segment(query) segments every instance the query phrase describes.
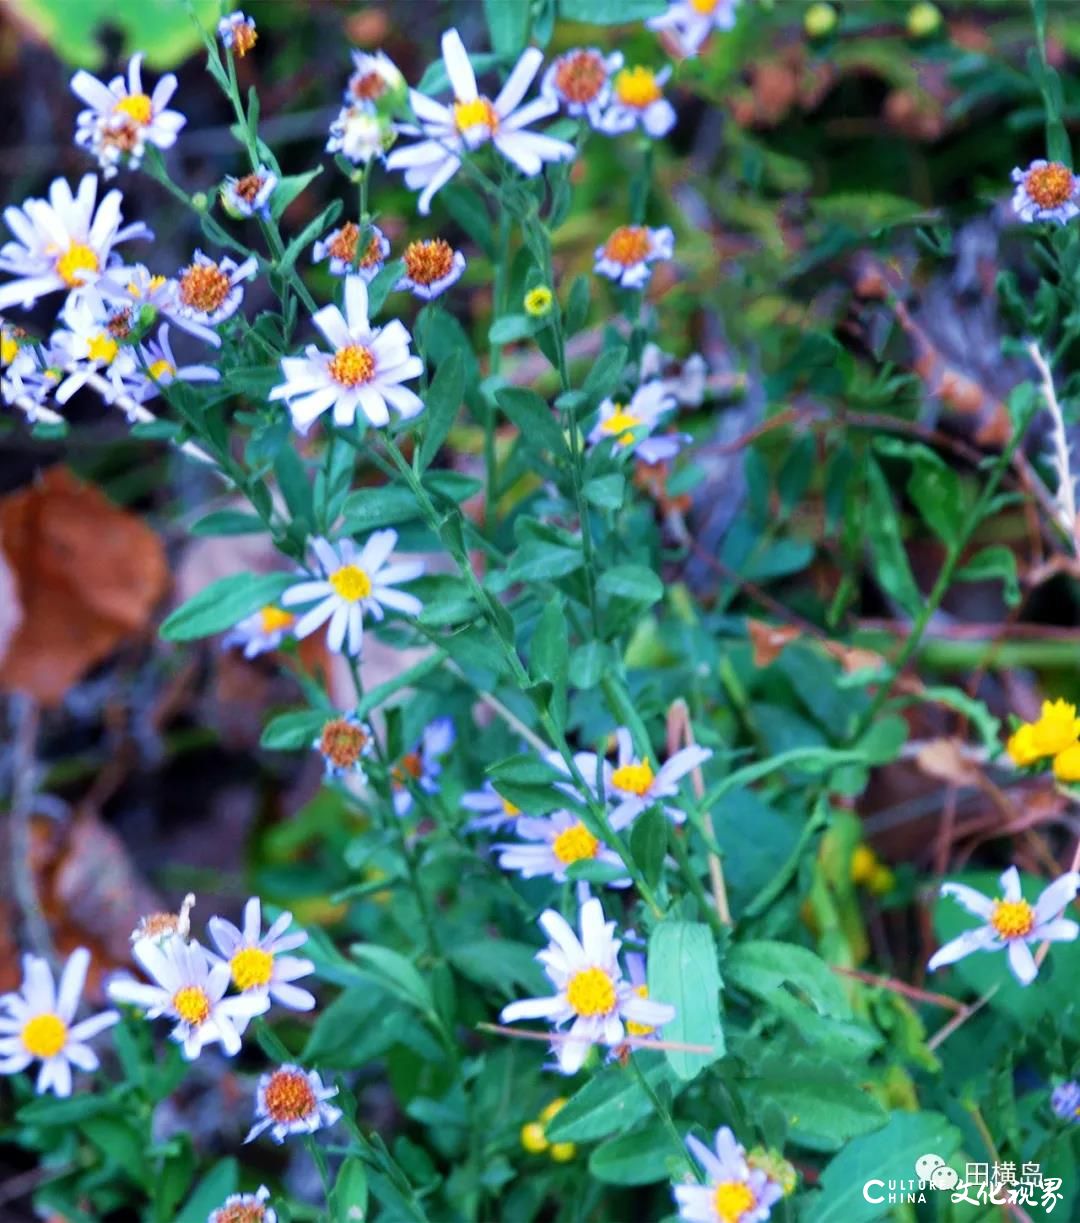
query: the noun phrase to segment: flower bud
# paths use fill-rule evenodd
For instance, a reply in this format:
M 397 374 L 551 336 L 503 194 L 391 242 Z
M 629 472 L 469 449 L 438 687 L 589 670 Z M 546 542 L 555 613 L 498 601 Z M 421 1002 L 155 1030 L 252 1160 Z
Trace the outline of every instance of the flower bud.
M 828 38 L 836 30 L 839 20 L 837 12 L 830 3 L 813 3 L 805 12 L 803 22 L 805 34 L 811 39 L 816 40 Z

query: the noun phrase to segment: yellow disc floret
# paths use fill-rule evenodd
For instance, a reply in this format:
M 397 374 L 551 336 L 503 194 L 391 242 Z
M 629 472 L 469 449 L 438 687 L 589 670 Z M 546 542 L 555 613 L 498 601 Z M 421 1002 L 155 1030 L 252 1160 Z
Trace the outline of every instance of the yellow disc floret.
M 616 1005 L 616 991 L 611 976 L 601 968 L 592 967 L 578 971 L 573 975 L 567 986 L 567 1001 L 576 1014 L 586 1017 L 606 1016 L 612 1013 Z
M 478 97 L 468 102 L 456 101 L 453 107 L 454 121 L 459 131 L 464 132 L 472 128 L 481 127 L 487 128 L 489 133 L 493 133 L 499 128 L 499 117 L 491 101 L 483 97 Z
M 621 69 L 614 78 L 614 90 L 619 101 L 625 106 L 637 109 L 644 109 L 662 98 L 662 90 L 653 71 L 645 66 L 635 66 Z
M 240 950 L 234 954 L 230 962 L 230 967 L 234 983 L 239 990 L 243 991 L 268 985 L 272 978 L 274 961 L 272 954 L 258 947 L 248 947 Z
M 153 107 L 151 98 L 145 94 L 140 93 L 129 95 L 119 100 L 114 107 L 114 113 L 122 114 L 140 126 L 144 126 L 150 123 L 153 117 Z
M 280 1068 L 272 1074 L 266 1084 L 263 1094 L 266 1113 L 278 1124 L 304 1120 L 316 1110 L 318 1103 L 308 1078 L 302 1072 Z
M 211 1011 L 210 999 L 203 988 L 196 986 L 185 986 L 175 993 L 172 1001 L 174 1010 L 181 1020 L 192 1026 L 197 1026 L 205 1022 L 209 1018 Z
M 260 610 L 260 628 L 265 635 L 290 628 L 295 621 L 295 616 L 291 613 L 272 605 L 268 605 Z
M 357 565 L 347 564 L 329 575 L 328 582 L 336 594 L 346 602 L 355 603 L 370 596 L 372 592 L 372 584 L 367 572 Z
M 54 1057 L 64 1048 L 67 1038 L 67 1024 L 55 1013 L 43 1013 L 33 1017 L 26 1022 L 21 1033 L 21 1041 L 26 1051 L 33 1056 L 43 1059 Z
M 544 317 L 550 313 L 553 303 L 553 295 L 551 289 L 545 286 L 538 286 L 526 293 L 523 301 L 525 312 L 531 317 L 537 318 Z
M 655 1030 L 655 1026 L 643 1024 L 628 1020 L 626 1026 L 628 1033 L 633 1036 L 643 1037 L 652 1034 Z M 641 999 L 648 999 L 648 990 L 647 985 L 642 984 L 634 987 L 634 991 Z
M 87 359 L 108 365 L 115 359 L 119 347 L 117 341 L 105 332 L 91 337 L 87 344 Z
M 1050 162 L 1044 166 L 1032 168 L 1024 177 L 1024 186 L 1028 197 L 1041 208 L 1048 209 L 1059 207 L 1067 202 L 1076 193 L 1076 180 L 1067 166 L 1059 162 Z
M 73 242 L 66 252 L 56 262 L 56 272 L 65 284 L 72 288 L 83 284 L 85 280 L 84 272 L 96 273 L 101 268 L 97 253 L 85 243 Z
M 549 1146 L 545 1133 L 545 1127 L 538 1121 L 533 1121 L 522 1126 L 520 1133 L 520 1139 L 523 1149 L 530 1154 L 540 1154 L 546 1151 Z
M 1030 933 L 1035 924 L 1035 915 L 1033 907 L 1024 900 L 1011 901 L 999 899 L 994 902 L 989 921 L 994 930 L 1004 939 L 1022 938 Z
M 600 842 L 579 820 L 565 829 L 557 835 L 552 843 L 552 850 L 556 858 L 562 863 L 568 865 L 578 861 L 595 858 Z
M 631 267 L 641 263 L 648 257 L 652 249 L 651 237 L 647 228 L 642 226 L 623 226 L 616 229 L 611 235 L 603 248 L 604 258 L 625 267 Z
M 340 385 L 347 388 L 353 388 L 370 382 L 375 375 L 375 358 L 370 349 L 358 344 L 350 344 L 337 351 L 329 362 L 328 371 L 331 378 Z
M 148 372 L 153 380 L 160 381 L 173 377 L 176 372 L 176 367 L 166 359 L 162 358 L 151 363 L 148 368 Z
M 614 770 L 612 774 L 612 784 L 616 789 L 642 797 L 648 792 L 654 781 L 654 773 L 647 759 L 637 763 L 632 763 L 624 765 Z
M 619 444 L 623 446 L 631 445 L 635 439 L 633 430 L 643 424 L 642 418 L 628 411 L 622 405 L 615 405 L 615 409 L 610 416 L 601 423 L 601 427 L 604 432 L 615 437 Z
M 723 1223 L 738 1223 L 746 1213 L 756 1207 L 756 1197 L 748 1185 L 741 1181 L 726 1181 L 717 1185 L 714 1194 L 714 1205 L 717 1216 Z

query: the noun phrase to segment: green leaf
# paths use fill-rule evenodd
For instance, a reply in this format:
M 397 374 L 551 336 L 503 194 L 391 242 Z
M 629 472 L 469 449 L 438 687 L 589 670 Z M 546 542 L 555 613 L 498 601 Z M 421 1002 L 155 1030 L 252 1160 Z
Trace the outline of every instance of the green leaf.
M 593 1074 L 589 1081 L 559 1111 L 547 1126 L 546 1134 L 550 1142 L 581 1142 L 594 1141 L 625 1130 L 651 1113 L 653 1107 L 649 1097 L 631 1070 L 615 1063 L 605 1066 Z M 654 1091 L 664 1085 L 674 1088 L 678 1082 L 664 1057 L 657 1053 L 638 1051 L 634 1055 L 647 1081 Z
M 255 515 L 233 510 L 223 510 L 214 512 L 195 522 L 190 529 L 192 535 L 199 537 L 250 534 L 263 533 L 267 529 L 265 523 Z
M 511 581 L 520 582 L 553 580 L 581 568 L 584 559 L 578 549 L 550 543 L 543 540 L 533 539 L 524 542 L 514 553 L 507 568 L 507 576 Z
M 281 714 L 273 718 L 264 728 L 260 741 L 260 746 L 269 750 L 293 750 L 310 748 L 330 715 L 324 711 L 298 710 Z
M 360 1158 L 354 1156 L 346 1159 L 342 1164 L 330 1196 L 330 1206 L 333 1223 L 361 1223 L 367 1216 L 368 1188 L 366 1167 Z
M 643 1185 L 669 1179 L 668 1161 L 672 1156 L 673 1139 L 661 1124 L 654 1122 L 644 1129 L 606 1141 L 591 1152 L 588 1163 L 589 1173 L 603 1183 L 622 1185 Z
M 628 875 L 625 867 L 619 863 L 588 859 L 584 859 L 571 863 L 566 869 L 567 878 L 574 882 L 583 881 L 601 886 L 627 879 Z
M 569 646 L 568 641 L 568 628 L 562 598 L 554 598 L 547 603 L 534 631 L 530 648 L 530 671 L 534 679 L 548 681 L 552 686 L 552 697 L 549 706 L 553 717 L 560 726 L 565 723 L 567 695 Z
M 344 530 L 350 534 L 363 534 L 378 528 L 408 522 L 419 517 L 420 513 L 416 497 L 410 489 L 402 485 L 389 485 L 360 489 L 348 495 L 343 508 Z
M 1002 545 L 994 545 L 982 549 L 956 573 L 957 579 L 963 581 L 978 581 L 999 578 L 1004 582 L 1004 596 L 1006 604 L 1011 607 L 1019 606 L 1021 595 L 1015 555 L 1012 550 Z
M 121 32 L 123 43 L 114 53 L 126 59 L 139 50 L 145 53 L 147 65 L 160 70 L 179 64 L 201 45 L 201 39 L 184 4 L 171 0 L 11 0 L 6 7 L 62 58 L 74 65 L 99 69 L 105 60 L 101 34 L 108 28 Z M 205 29 L 213 28 L 220 14 L 219 0 L 194 0 L 195 17 Z
M 460 354 L 454 353 L 440 365 L 425 398 L 427 410 L 424 415 L 424 436 L 419 450 L 418 463 L 421 471 L 429 466 L 449 433 L 463 398 L 465 379 L 464 364 Z
M 403 275 L 405 266 L 403 260 L 398 259 L 387 262 L 381 270 L 377 273 L 368 286 L 369 316 L 374 317 L 378 316 L 391 292 L 395 291 L 398 282 Z M 427 355 L 431 359 L 432 353 Z
M 587 500 L 599 508 L 611 511 L 615 511 L 621 508 L 625 495 L 625 478 L 619 473 L 612 473 L 594 478 L 585 483 L 584 490 Z
M 297 580 L 293 575 L 284 573 L 268 574 L 241 573 L 218 579 L 169 615 L 160 628 L 162 638 L 173 641 L 189 641 L 227 630 L 255 611 L 277 601 L 283 592 Z
M 738 943 L 731 948 L 725 963 L 725 970 L 729 984 L 744 990 L 767 1002 L 786 985 L 792 986 L 797 994 L 821 1015 L 845 1019 L 850 1018 L 852 1013 L 842 982 L 821 958 L 808 949 L 792 943 L 770 940 L 752 940 Z
M 280 179 L 271 196 L 271 214 L 274 219 L 279 219 L 286 209 L 323 170 L 321 165 L 314 169 L 301 174 L 284 176 Z
M 966 506 L 963 487 L 957 474 L 934 455 L 932 461 L 925 458 L 917 459 L 907 484 L 907 491 L 925 521 L 944 543 L 951 546 L 957 543 L 966 517 Z
M 528 3 L 509 3 L 505 0 L 484 0 L 484 9 L 493 48 L 498 55 L 507 60 L 515 59 L 524 48 L 528 39 L 530 16 L 530 8 Z
M 867 488 L 869 501 L 863 521 L 874 558 L 876 576 L 885 591 L 913 618 L 919 614 L 923 605 L 923 598 L 912 574 L 901 536 L 897 513 L 885 476 L 877 463 L 871 458 L 867 464 Z
M 853 1137 L 879 1129 L 887 1120 L 888 1114 L 874 1096 L 846 1072 L 843 1063 L 818 1056 L 795 1057 L 788 1054 L 767 1054 L 756 1066 L 756 1074 L 747 1085 L 747 1090 L 759 1101 L 769 1101 L 781 1107 L 793 1140 L 813 1150 L 828 1151 L 837 1149 Z
M 389 990 L 406 1002 L 428 1015 L 436 1014 L 431 990 L 411 961 L 404 956 L 388 948 L 373 944 L 353 944 L 350 948 L 350 955 L 358 961 Z
M 609 397 L 619 384 L 628 356 L 628 347 L 620 344 L 601 353 L 586 377 L 582 389 L 589 400 L 594 403 Z
M 568 334 L 574 334 L 582 329 L 587 319 L 589 310 L 591 286 L 591 278 L 586 275 L 580 275 L 573 281 L 567 303 L 565 328 Z
M 717 960 L 717 950 L 710 928 L 705 924 L 665 920 L 655 927 L 649 941 L 647 964 L 649 999 L 675 1006 L 675 1018 L 662 1027 L 663 1038 L 672 1042 L 711 1047 L 711 1052 L 693 1052 L 677 1049 L 666 1050 L 666 1056 L 676 1075 L 683 1080 L 693 1079 L 703 1069 L 724 1055 L 725 1041 L 720 1019 L 721 980 Z
M 630 564 L 621 564 L 606 570 L 601 574 L 597 584 L 597 591 L 604 596 L 621 598 L 647 606 L 656 602 L 663 598 L 664 588 L 662 581 L 654 571 L 642 565 Z
M 630 834 L 630 851 L 634 861 L 639 864 L 647 882 L 655 888 L 662 874 L 671 825 L 663 810 L 655 805 L 633 821 Z
M 519 996 L 523 993 L 538 996 L 544 994 L 546 978 L 535 958 L 535 947 L 509 940 L 485 938 L 477 941 L 449 945 L 446 956 L 459 973 L 476 984 L 495 991 L 509 999 Z
M 501 317 L 494 322 L 489 330 L 488 337 L 490 344 L 497 346 L 503 346 L 532 337 L 536 330 L 536 324 L 532 318 L 524 314 L 509 314 Z
M 516 427 L 523 437 L 528 439 L 531 446 L 543 447 L 556 456 L 562 456 L 568 453 L 566 440 L 562 428 L 546 401 L 535 392 L 527 389 L 507 387 L 496 391 L 496 401 L 501 409 Z
M 963 1137 L 960 1131 L 938 1112 L 896 1112 L 884 1127 L 872 1133 L 855 1138 L 827 1164 L 820 1177 L 820 1191 L 812 1196 L 800 1216 L 807 1223 L 868 1223 L 893 1212 L 886 1203 L 868 1201 L 863 1189 L 869 1181 L 906 1181 L 919 1178 L 915 1172 L 915 1162 L 924 1155 L 932 1152 L 948 1162 L 959 1148 Z M 870 1197 L 878 1197 L 882 1190 L 875 1186 L 869 1190 Z
M 558 0 L 559 16 L 565 20 L 601 25 L 615 25 L 639 22 L 663 12 L 666 7 L 666 0 Z
M 184 1208 L 176 1217 L 175 1223 L 205 1223 L 211 1212 L 218 1208 L 227 1197 L 237 1191 L 238 1181 L 238 1165 L 236 1159 L 228 1158 L 216 1163 L 201 1181 L 198 1187 L 188 1200 Z

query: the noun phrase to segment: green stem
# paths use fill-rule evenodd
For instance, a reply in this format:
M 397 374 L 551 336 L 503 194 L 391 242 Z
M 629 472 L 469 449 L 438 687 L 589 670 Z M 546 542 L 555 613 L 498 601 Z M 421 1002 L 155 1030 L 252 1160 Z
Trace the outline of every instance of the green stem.
M 675 1125 L 671 1112 L 662 1101 L 638 1063 L 638 1056 L 632 1054 L 628 1060 L 628 1064 L 651 1103 L 654 1110 L 671 1139 L 682 1160 L 700 1182 L 703 1178 L 694 1161 L 690 1159 L 683 1139 Z

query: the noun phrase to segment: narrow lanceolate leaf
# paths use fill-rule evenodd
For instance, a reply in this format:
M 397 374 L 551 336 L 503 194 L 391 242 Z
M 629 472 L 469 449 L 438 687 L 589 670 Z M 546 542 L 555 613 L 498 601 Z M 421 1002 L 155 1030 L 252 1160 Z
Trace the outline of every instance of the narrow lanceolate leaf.
M 275 602 L 286 589 L 297 581 L 293 575 L 284 573 L 270 574 L 246 574 L 232 575 L 214 582 L 173 612 L 161 626 L 160 633 L 165 640 L 182 641 L 193 640 L 227 630 L 258 609 Z
M 883 589 L 911 617 L 917 616 L 923 604 L 923 599 L 912 573 L 901 535 L 897 511 L 884 474 L 878 464 L 871 459 L 867 466 L 867 486 L 869 501 L 866 526 L 875 564 L 875 574 Z
M 676 1011 L 674 1019 L 663 1026 L 661 1035 L 665 1042 L 709 1047 L 708 1053 L 675 1048 L 666 1049 L 666 1057 L 676 1075 L 683 1080 L 693 1079 L 704 1068 L 720 1058 L 726 1049 L 720 1015 L 721 982 L 716 946 L 709 927 L 700 923 L 665 921 L 656 926 L 650 939 L 648 951 L 648 987 L 650 999 L 672 1005 Z
M 424 435 L 419 452 L 418 461 L 421 471 L 430 464 L 448 435 L 463 397 L 465 380 L 464 365 L 460 354 L 454 353 L 441 365 L 425 397 L 426 409 L 424 416 Z

